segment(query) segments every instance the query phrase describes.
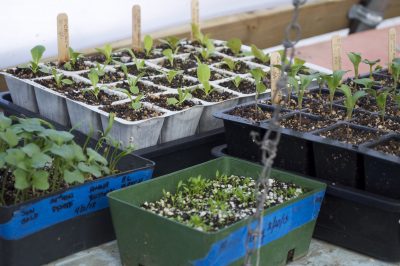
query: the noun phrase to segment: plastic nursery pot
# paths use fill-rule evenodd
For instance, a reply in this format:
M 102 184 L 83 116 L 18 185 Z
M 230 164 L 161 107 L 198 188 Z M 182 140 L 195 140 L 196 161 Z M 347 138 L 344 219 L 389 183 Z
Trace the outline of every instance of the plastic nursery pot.
M 378 141 L 360 148 L 362 151 L 364 158 L 365 180 L 365 190 L 377 194 L 396 199 L 400 199 L 400 175 L 399 177 L 400 169 L 400 159 L 398 156 L 386 154 L 376 150 L 374 148 L 380 145 L 390 145 L 389 141 L 400 142 L 400 134 L 393 133 L 382 137 Z
M 174 192 L 179 181 L 187 179 L 192 176 L 213 177 L 217 170 L 221 173 L 258 177 L 262 166 L 229 157 L 223 157 L 154 179 L 150 181 L 117 191 L 108 194 L 113 222 L 116 232 L 119 249 L 123 265 L 233 265 L 242 265 L 244 256 L 248 225 L 248 219 L 243 220 L 216 232 L 202 232 L 153 213 L 140 207 L 143 202 L 156 200 L 162 197 L 163 189 Z M 315 223 L 324 194 L 325 184 L 306 179 L 296 175 L 281 171 L 275 170 L 271 173 L 277 179 L 283 181 L 289 181 L 310 190 L 300 197 L 268 209 L 264 211 L 264 224 L 261 248 L 261 265 L 284 265 L 288 260 L 299 258 L 307 253 Z
M 106 194 L 111 191 L 126 186 L 150 179 L 153 173 L 154 163 L 150 161 L 134 155 L 129 155 L 120 161 L 119 168 L 121 173 L 105 177 L 39 198 L 7 207 L 0 207 L 0 255 L 0 265 L 14 266 L 31 265 L 40 265 L 91 247 L 113 240 L 115 237 L 111 221 Z
M 38 112 L 38 105 L 36 99 L 34 88 L 30 81 L 21 79 L 14 76 L 8 73 L 0 72 L 0 73 L 4 78 L 7 87 L 11 94 L 14 103 L 19 106 L 33 112 Z
M 378 131 L 372 128 L 346 123 L 348 122 L 339 122 L 324 129 L 316 131 L 313 135 L 307 135 L 307 138 L 313 142 L 314 157 L 315 163 L 315 173 L 317 177 L 321 178 L 352 187 L 363 189 L 364 187 L 364 175 L 363 158 L 359 151 L 359 145 L 354 145 L 336 140 L 320 137 L 319 135 L 324 132 L 340 127 L 349 127 L 355 129 L 359 129 L 368 132 L 376 132 Z

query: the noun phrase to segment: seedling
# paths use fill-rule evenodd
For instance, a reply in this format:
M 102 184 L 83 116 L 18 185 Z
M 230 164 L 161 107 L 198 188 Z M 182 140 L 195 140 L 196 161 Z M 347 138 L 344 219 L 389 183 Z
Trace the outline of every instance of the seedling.
M 232 51 L 235 56 L 238 56 L 240 54 L 241 50 L 242 44 L 241 40 L 237 38 L 233 38 L 233 39 L 228 40 L 226 44 L 231 51 Z
M 201 48 L 200 54 L 203 60 L 208 60 L 215 51 L 215 47 L 212 41 L 210 40 L 208 40 L 204 47 Z M 197 57 L 197 61 L 200 62 L 200 61 Z
M 66 78 L 62 78 L 65 76 L 61 73 L 57 73 L 57 70 L 53 68 L 52 68 L 51 72 L 54 80 L 56 84 L 57 88 L 61 88 L 63 84 L 68 85 L 72 85 L 74 82 L 70 79 Z
M 266 75 L 266 74 L 263 70 L 259 68 L 255 68 L 255 69 L 250 70 L 250 72 L 255 81 L 256 86 L 255 101 L 255 106 L 257 117 L 258 115 L 258 101 L 260 94 L 264 93 L 266 90 L 267 89 L 263 81 L 263 79 Z
M 239 88 L 240 85 L 242 81 L 242 78 L 240 76 L 236 76 L 232 81 L 237 89 L 238 88 Z
M 150 56 L 151 52 L 153 48 L 153 40 L 151 36 L 149 35 L 145 35 L 144 40 L 144 45 L 145 53 L 147 57 Z
M 106 71 L 105 70 L 105 65 L 103 65 L 103 66 L 98 63 L 96 63 L 96 67 L 93 68 L 89 71 L 93 72 L 97 72 L 95 73 L 100 77 L 104 76 Z
M 172 50 L 170 49 L 165 49 L 162 53 L 168 60 L 171 66 L 175 65 L 174 64 L 174 54 Z
M 383 90 L 377 93 L 379 94 L 376 97 L 377 107 L 378 105 L 379 111 L 379 115 L 381 116 L 381 120 L 384 121 L 385 112 L 386 108 L 387 98 L 389 94 L 389 91 L 387 90 Z
M 130 105 L 133 110 L 137 111 L 141 109 L 143 105 L 142 104 L 141 99 L 143 98 L 143 94 L 140 94 L 135 97 L 130 97 L 131 103 L 131 105 Z
M 397 94 L 397 87 L 398 81 L 400 77 L 400 58 L 396 58 L 392 61 L 391 66 L 393 82 L 393 86 L 394 94 Z
M 143 77 L 144 73 L 142 73 L 134 77 L 128 77 L 127 81 L 129 88 L 130 93 L 134 94 L 135 95 L 139 93 L 139 87 L 137 85 L 139 80 Z
M 330 110 L 332 113 L 332 108 L 334 96 L 336 91 L 341 84 L 342 83 L 342 79 L 344 75 L 347 71 L 339 70 L 335 70 L 332 75 L 329 75 L 325 76 L 326 83 L 328 87 L 329 91 Z
M 367 60 L 369 59 L 364 59 L 362 62 L 369 65 L 369 78 L 372 79 L 373 79 L 373 66 L 380 62 L 380 59 L 378 59 L 373 61 Z
M 203 47 L 206 47 L 208 43 L 212 42 L 208 35 L 205 35 L 201 32 L 198 24 L 193 24 L 192 22 L 191 26 L 192 28 L 192 32 L 194 36 L 194 39 L 200 43 Z
M 176 53 L 179 47 L 179 44 L 183 42 L 186 39 L 179 39 L 178 37 L 172 36 L 164 39 L 160 39 L 159 41 L 169 46 L 172 51 L 176 51 L 174 52 Z
M 29 68 L 35 75 L 40 69 L 39 64 L 42 57 L 45 51 L 45 47 L 41 45 L 37 45 L 30 50 L 32 59 L 28 64 L 18 66 L 21 68 Z
M 358 100 L 366 95 L 366 92 L 364 91 L 356 91 L 353 95 L 349 86 L 344 84 L 343 83 L 339 89 L 339 90 L 343 92 L 345 96 L 344 104 L 346 107 L 347 111 L 346 115 L 346 119 L 349 120 L 352 118 L 353 111 L 356 104 Z
M 164 73 L 166 76 L 166 78 L 169 84 L 172 84 L 172 82 L 177 75 L 182 74 L 182 71 L 179 71 L 171 69 Z
M 209 66 L 206 64 L 200 63 L 197 68 L 197 75 L 199 82 L 203 85 L 201 89 L 200 86 L 198 89 L 202 90 L 205 94 L 207 96 L 214 90 L 211 86 L 209 82 L 211 74 L 211 72 Z
M 298 109 L 301 110 L 302 108 L 302 106 L 304 94 L 307 88 L 308 88 L 315 76 L 313 75 L 300 75 L 300 84 L 298 87 L 297 95 L 298 101 Z M 301 122 L 301 117 L 300 119 L 300 124 Z
M 252 45 L 251 46 L 251 51 L 254 57 L 261 61 L 263 64 L 267 64 L 270 60 L 270 56 L 266 53 L 265 53 L 260 49 L 258 49 L 254 44 Z
M 72 71 L 74 68 L 79 59 L 83 57 L 83 54 L 75 51 L 70 47 L 69 48 L 69 56 L 70 60 L 64 64 L 64 68 L 70 71 Z
M 103 55 L 104 55 L 105 58 L 104 65 L 107 65 L 111 63 L 113 59 L 112 56 L 112 50 L 113 50 L 111 45 L 109 44 L 105 44 L 103 48 L 96 48 L 97 51 Z
M 367 90 L 372 89 L 372 87 L 374 84 L 374 80 L 370 78 L 363 78 L 359 79 L 353 79 L 354 83 L 364 86 Z
M 323 86 L 324 86 L 326 79 L 327 74 L 321 73 L 322 72 L 318 72 L 314 74 L 315 79 L 316 78 L 318 85 L 319 91 L 319 95 L 321 95 Z
M 86 93 L 88 92 L 94 95 L 96 99 L 98 99 L 98 95 L 102 89 L 102 87 L 98 86 L 99 81 L 99 77 L 97 71 L 93 70 L 92 69 L 88 75 L 88 77 L 91 83 L 92 87 L 92 89 L 88 88 L 89 89 L 84 89 L 83 92 Z
M 351 53 L 348 53 L 348 57 L 352 64 L 353 64 L 354 70 L 355 78 L 358 78 L 359 76 L 359 64 L 360 64 L 362 59 L 361 54 L 353 52 L 349 52 Z
M 223 58 L 223 60 L 222 64 L 226 65 L 231 71 L 235 71 L 236 67 L 238 64 L 239 63 L 233 60 L 234 59 L 229 58 L 225 57 L 227 58 Z
M 167 99 L 167 104 L 170 105 L 178 106 L 182 105 L 185 101 L 191 99 L 192 97 L 190 90 L 186 89 L 184 89 L 178 88 L 178 98 L 172 97 Z

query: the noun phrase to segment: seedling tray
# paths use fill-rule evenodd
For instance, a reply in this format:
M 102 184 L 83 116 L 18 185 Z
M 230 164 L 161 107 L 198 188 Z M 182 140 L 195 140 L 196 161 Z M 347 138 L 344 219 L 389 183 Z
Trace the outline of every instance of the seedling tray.
M 230 157 L 224 157 L 169 174 L 153 180 L 124 189 L 109 194 L 110 205 L 120 253 L 123 265 L 242 265 L 245 252 L 245 241 L 247 234 L 247 218 L 216 232 L 206 233 L 157 215 L 140 207 L 143 202 L 156 200 L 162 197 L 163 189 L 174 192 L 179 181 L 200 175 L 205 178 L 214 177 L 217 170 L 221 173 L 257 177 L 261 170 L 261 166 Z M 285 265 L 287 261 L 306 255 L 309 246 L 314 225 L 325 190 L 325 185 L 296 175 L 274 169 L 273 174 L 279 181 L 289 181 L 310 190 L 297 198 L 275 206 L 264 211 L 264 225 L 261 247 L 261 265 Z
M 324 183 L 328 185 L 314 232 L 313 237 L 383 260 L 393 262 L 400 261 L 400 228 L 398 224 L 400 217 L 400 200 L 386 197 L 368 192 L 363 190 L 337 184 L 333 184 L 326 180 L 314 177 L 308 177 Z M 217 158 L 227 155 L 227 144 L 215 146 L 212 150 L 213 156 Z

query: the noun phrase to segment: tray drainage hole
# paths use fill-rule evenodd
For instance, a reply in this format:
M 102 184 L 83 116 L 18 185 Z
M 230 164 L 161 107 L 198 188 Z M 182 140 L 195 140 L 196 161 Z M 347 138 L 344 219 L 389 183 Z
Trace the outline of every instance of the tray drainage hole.
M 295 249 L 290 249 L 292 250 L 289 250 L 287 254 L 287 258 L 286 263 L 292 262 L 294 257 Z

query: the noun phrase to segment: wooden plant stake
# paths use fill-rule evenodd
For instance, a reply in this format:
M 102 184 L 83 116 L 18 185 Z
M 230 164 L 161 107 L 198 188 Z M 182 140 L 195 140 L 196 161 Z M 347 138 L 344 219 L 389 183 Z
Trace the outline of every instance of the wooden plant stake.
M 388 40 L 388 72 L 391 73 L 392 73 L 391 64 L 394 58 L 396 58 L 396 30 L 395 28 L 391 28 L 389 31 Z
M 141 9 L 139 5 L 134 5 L 132 9 L 132 49 L 138 51 L 142 50 L 141 49 Z
M 282 63 L 280 54 L 277 52 L 275 52 L 271 54 L 270 59 L 270 63 L 271 69 L 270 67 L 271 79 L 271 98 L 274 104 L 279 104 L 279 103 L 281 99 L 281 95 L 276 93 L 279 93 L 277 86 L 277 82 L 278 82 L 281 76 L 281 70 L 278 68 L 273 66 L 275 65 L 279 65 Z
M 334 35 L 336 36 L 333 36 L 331 41 L 332 51 L 332 70 L 334 71 L 343 69 L 342 68 L 342 64 L 341 53 L 342 49 L 341 44 L 341 37 L 338 35 Z
M 191 3 L 191 18 L 192 24 L 190 25 L 196 25 L 199 30 L 200 30 L 199 17 L 199 0 L 192 0 Z M 191 39 L 194 40 L 195 34 L 192 29 L 191 35 Z
M 57 17 L 57 32 L 58 52 L 58 61 L 60 64 L 69 61 L 69 33 L 68 18 L 67 14 L 63 13 L 59 13 Z

